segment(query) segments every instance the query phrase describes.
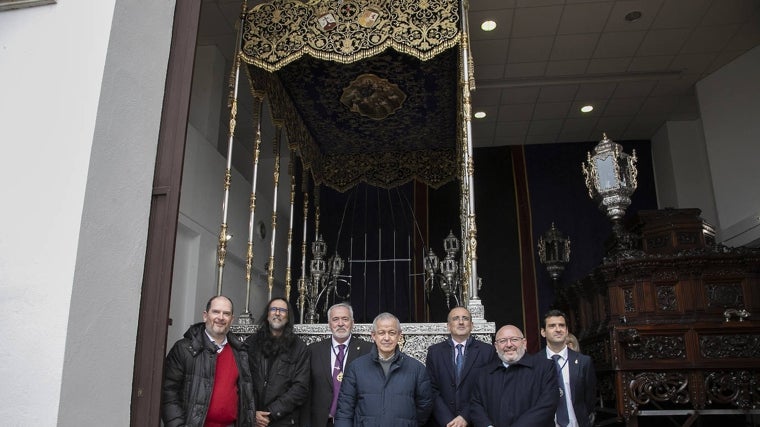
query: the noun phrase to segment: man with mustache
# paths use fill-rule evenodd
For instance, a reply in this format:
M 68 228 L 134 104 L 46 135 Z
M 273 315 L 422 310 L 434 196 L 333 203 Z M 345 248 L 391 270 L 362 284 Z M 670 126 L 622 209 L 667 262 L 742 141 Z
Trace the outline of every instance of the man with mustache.
M 268 304 L 259 321 L 259 329 L 245 341 L 248 348 L 251 373 L 254 383 L 254 394 L 256 406 L 255 427 L 302 425 L 301 410 L 308 397 L 309 377 L 309 362 L 305 344 L 293 331 L 293 313 L 289 303 L 283 298 L 273 298 Z
M 207 427 L 250 426 L 254 418 L 254 408 L 252 384 L 247 354 L 242 341 L 229 330 L 233 320 L 233 305 L 231 299 L 220 295 L 209 300 L 202 314 L 203 322 L 192 325 L 180 340 L 175 343 L 166 358 L 162 391 L 161 418 L 166 427 L 184 426 Z
M 546 359 L 545 354 L 533 355 L 526 355 L 526 341 L 520 329 L 512 325 L 508 325 L 499 329 L 496 335 L 495 342 L 496 351 L 500 360 L 495 364 L 485 368 L 474 391 L 470 411 L 472 424 L 477 427 L 495 426 L 502 427 L 554 427 L 554 415 L 557 408 L 559 397 L 558 383 L 553 361 Z
M 328 325 L 331 332 L 331 337 L 314 343 L 307 347 L 310 360 L 310 389 L 309 410 L 304 413 L 309 418 L 307 426 L 314 427 L 333 426 L 338 395 L 343 378 L 343 374 L 350 363 L 360 356 L 369 353 L 372 346 L 370 342 L 357 338 L 352 338 L 352 330 L 354 323 L 352 307 L 347 303 L 338 303 L 329 308 L 327 315 Z

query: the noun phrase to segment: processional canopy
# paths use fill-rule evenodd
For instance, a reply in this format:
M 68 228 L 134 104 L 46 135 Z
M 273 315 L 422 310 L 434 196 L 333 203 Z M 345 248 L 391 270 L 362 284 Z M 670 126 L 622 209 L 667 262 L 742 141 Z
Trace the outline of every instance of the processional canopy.
M 455 0 L 274 0 L 252 7 L 245 15 L 241 46 L 241 59 L 246 63 L 255 89 L 267 93 L 273 118 L 285 128 L 291 148 L 296 151 L 315 182 L 343 192 L 361 182 L 389 189 L 417 178 L 434 189 L 457 177 L 458 149 L 462 137 L 459 83 L 463 70 L 456 47 L 463 44 L 459 1 Z

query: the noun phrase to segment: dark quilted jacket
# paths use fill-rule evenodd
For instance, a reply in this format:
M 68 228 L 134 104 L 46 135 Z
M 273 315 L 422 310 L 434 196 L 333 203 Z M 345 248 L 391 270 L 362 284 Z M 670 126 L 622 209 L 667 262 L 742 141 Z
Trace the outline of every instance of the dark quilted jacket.
M 212 393 L 217 358 L 216 348 L 205 335 L 205 324 L 201 322 L 191 326 L 180 340 L 172 347 L 166 359 L 162 392 L 161 417 L 166 427 L 191 426 L 203 427 Z M 255 421 L 252 383 L 250 374 L 247 354 L 244 344 L 236 335 L 229 333 L 227 337 L 229 346 L 233 351 L 239 374 L 238 385 L 238 418 L 235 426 L 250 426 Z

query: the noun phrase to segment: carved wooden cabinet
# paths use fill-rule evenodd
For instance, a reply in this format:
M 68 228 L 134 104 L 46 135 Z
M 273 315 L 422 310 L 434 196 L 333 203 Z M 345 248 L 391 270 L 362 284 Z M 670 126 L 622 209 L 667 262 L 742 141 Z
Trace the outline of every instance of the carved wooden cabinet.
M 639 230 L 644 250 L 609 258 L 589 275 L 566 289 L 563 302 L 569 313 L 573 329 L 580 333 L 582 351 L 593 356 L 598 373 L 600 394 L 603 404 L 616 409 L 618 416 L 634 424 L 638 415 L 655 415 L 655 411 L 674 413 L 727 413 L 760 409 L 760 251 L 741 248 L 733 249 L 713 245 L 712 229 L 701 222 L 697 210 L 648 211 L 640 216 Z

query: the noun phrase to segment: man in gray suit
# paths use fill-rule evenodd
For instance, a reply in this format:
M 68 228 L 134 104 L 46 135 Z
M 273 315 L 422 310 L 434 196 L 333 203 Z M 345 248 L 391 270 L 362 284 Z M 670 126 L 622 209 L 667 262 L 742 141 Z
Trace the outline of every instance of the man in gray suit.
M 332 334 L 330 338 L 309 345 L 307 350 L 310 355 L 310 396 L 307 414 L 310 427 L 319 427 L 332 426 L 337 404 L 337 398 L 345 369 L 353 360 L 362 355 L 369 353 L 372 346 L 370 342 L 357 338 L 352 338 L 351 332 L 354 324 L 353 311 L 350 305 L 346 303 L 340 303 L 332 306 L 328 311 L 328 324 Z

